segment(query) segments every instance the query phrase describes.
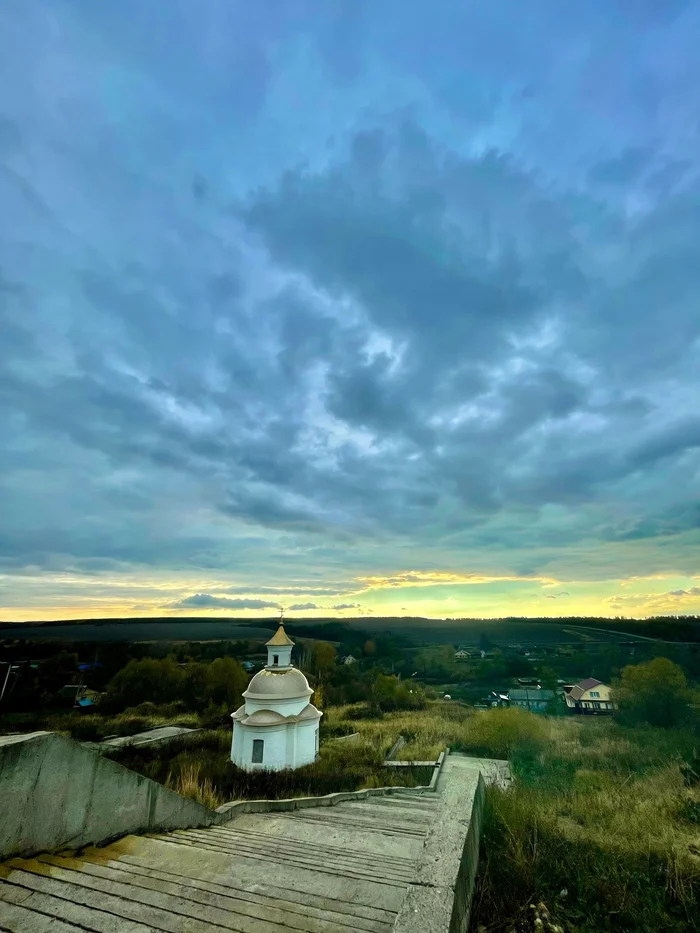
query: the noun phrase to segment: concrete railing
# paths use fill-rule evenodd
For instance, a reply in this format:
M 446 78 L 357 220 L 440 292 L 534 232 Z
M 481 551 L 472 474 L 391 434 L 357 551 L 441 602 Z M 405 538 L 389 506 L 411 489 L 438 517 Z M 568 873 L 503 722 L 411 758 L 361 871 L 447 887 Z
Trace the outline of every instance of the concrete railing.
M 436 767 L 438 762 L 435 760 L 402 760 L 398 761 L 394 760 L 386 760 L 382 763 L 384 767 L 393 767 L 397 768 L 408 767 L 427 767 L 432 768 Z
M 485 794 L 485 782 L 481 773 L 475 770 L 454 780 L 448 775 L 440 800 L 440 813 L 430 829 L 418 866 L 414 883 L 409 885 L 406 897 L 394 923 L 393 933 L 467 933 L 478 860 Z
M 31 855 L 35 853 L 102 843 L 130 833 L 200 827 L 223 821 L 221 816 L 214 811 L 124 767 L 61 735 L 46 732 L 0 737 L 0 858 Z

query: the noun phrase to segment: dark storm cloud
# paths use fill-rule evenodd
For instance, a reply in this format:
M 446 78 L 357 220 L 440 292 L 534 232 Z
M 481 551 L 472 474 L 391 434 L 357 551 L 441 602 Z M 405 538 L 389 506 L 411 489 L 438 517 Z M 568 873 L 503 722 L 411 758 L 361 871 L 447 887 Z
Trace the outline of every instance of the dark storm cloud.
M 552 2 L 466 6 L 449 2 L 439 19 L 427 2 L 314 4 L 295 0 L 269 16 L 254 4 L 172 2 L 165 13 L 135 0 L 113 7 L 73 0 L 58 9 L 44 0 L 31 0 L 0 12 L 0 57 L 10 78 L 0 89 L 0 211 L 9 220 L 0 231 L 0 513 L 0 569 L 87 569 L 90 559 L 173 569 L 201 567 L 257 580 L 217 595 L 196 593 L 177 607 L 272 608 L 254 595 L 343 596 L 332 585 L 256 586 L 267 554 L 314 569 L 305 546 L 371 565 L 377 546 L 428 551 L 443 544 L 466 560 L 482 545 L 537 569 L 527 541 L 562 548 L 585 537 L 610 543 L 696 534 L 698 449 L 700 230 L 697 133 L 687 117 L 699 70 L 689 52 L 692 8 L 593 4 L 567 12 Z M 600 41 L 621 51 L 597 63 L 582 50 Z M 568 520 L 547 526 L 549 506 L 565 510 Z
M 366 308 L 374 325 L 387 329 L 394 339 L 409 341 L 409 356 L 420 348 L 421 366 L 476 358 L 485 361 L 503 351 L 506 327 L 522 327 L 531 321 L 541 301 L 528 283 L 516 256 L 503 255 L 494 262 L 484 262 L 484 251 L 489 245 L 481 235 L 474 250 L 465 249 L 450 223 L 445 203 L 435 203 L 435 192 L 448 191 L 454 174 L 463 188 L 478 187 L 493 173 L 492 188 L 500 184 L 528 195 L 528 180 L 513 172 L 507 164 L 491 164 L 491 157 L 440 171 L 432 156 L 427 176 L 423 174 L 419 184 L 409 176 L 403 191 L 389 193 L 389 176 L 395 181 L 397 169 L 405 177 L 404 162 L 410 162 L 413 141 L 401 132 L 397 143 L 389 136 L 393 158 L 385 162 L 384 178 L 368 177 L 355 148 L 349 161 L 321 175 L 287 173 L 277 191 L 259 194 L 247 207 L 244 215 L 250 225 L 262 233 L 275 258 L 294 268 L 301 268 L 337 296 L 350 293 Z

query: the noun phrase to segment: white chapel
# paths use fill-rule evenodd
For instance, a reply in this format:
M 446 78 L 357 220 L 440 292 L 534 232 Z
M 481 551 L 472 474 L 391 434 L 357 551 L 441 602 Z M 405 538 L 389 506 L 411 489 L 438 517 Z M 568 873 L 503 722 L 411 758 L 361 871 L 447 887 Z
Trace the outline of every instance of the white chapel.
M 304 674 L 291 664 L 291 654 L 294 643 L 286 634 L 282 618 L 276 633 L 266 644 L 268 655 L 268 665 L 253 677 L 243 695 L 244 703 L 232 716 L 233 730 L 231 761 L 244 770 L 272 770 L 293 769 L 315 762 L 319 747 L 319 725 L 322 713 L 309 702 L 313 693 Z

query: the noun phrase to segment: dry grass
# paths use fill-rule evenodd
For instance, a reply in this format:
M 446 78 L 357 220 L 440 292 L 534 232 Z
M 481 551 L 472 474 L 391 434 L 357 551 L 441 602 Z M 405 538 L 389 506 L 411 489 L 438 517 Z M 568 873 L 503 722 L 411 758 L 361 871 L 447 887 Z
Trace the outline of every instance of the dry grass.
M 680 765 L 692 755 L 695 739 L 691 733 L 653 729 L 624 729 L 610 721 L 544 720 L 547 738 L 538 751 L 514 745 L 513 764 L 518 779 L 508 792 L 489 787 L 481 868 L 472 925 L 491 931 L 527 930 L 528 904 L 543 900 L 569 932 L 592 933 L 602 930 L 631 931 L 659 930 L 665 933 L 699 930 L 700 906 L 700 787 L 686 787 Z
M 172 771 L 168 773 L 165 786 L 188 798 L 195 800 L 214 810 L 226 801 L 221 793 L 216 791 L 210 778 L 202 778 L 201 773 L 201 766 L 198 762 L 184 765 L 174 777 Z
M 335 728 L 342 727 L 349 732 L 359 732 L 362 741 L 384 756 L 401 734 L 408 742 L 396 756 L 398 760 L 435 760 L 447 746 L 460 744 L 464 740 L 465 725 L 472 717 L 471 711 L 457 704 L 433 702 L 425 710 L 387 713 L 379 719 L 355 719 L 351 718 L 357 706 L 332 707 L 326 711 L 325 716 L 328 725 Z

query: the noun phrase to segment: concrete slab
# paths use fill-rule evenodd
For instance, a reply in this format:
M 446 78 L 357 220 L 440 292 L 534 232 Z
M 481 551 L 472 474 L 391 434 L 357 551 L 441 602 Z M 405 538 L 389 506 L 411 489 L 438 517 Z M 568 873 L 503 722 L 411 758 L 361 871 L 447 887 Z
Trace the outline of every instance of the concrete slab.
M 459 753 L 452 753 L 446 759 L 437 784 L 437 792 L 441 794 L 447 782 L 457 771 L 466 773 L 470 770 L 481 773 L 486 784 L 496 783 L 501 786 L 507 786 L 512 779 L 511 769 L 508 761 L 470 756 Z
M 101 749 L 118 748 L 129 746 L 144 746 L 160 744 L 164 744 L 175 739 L 196 733 L 199 729 L 171 726 L 163 726 L 129 736 L 119 736 L 96 743 Z
M 3 806 L 0 824 L 0 857 L 58 850 L 63 847 L 75 847 L 157 827 L 164 829 L 212 824 L 220 818 L 215 812 L 83 747 L 70 739 L 54 733 L 34 733 L 7 737 L 0 744 L 0 799 L 11 802 L 10 806 Z

